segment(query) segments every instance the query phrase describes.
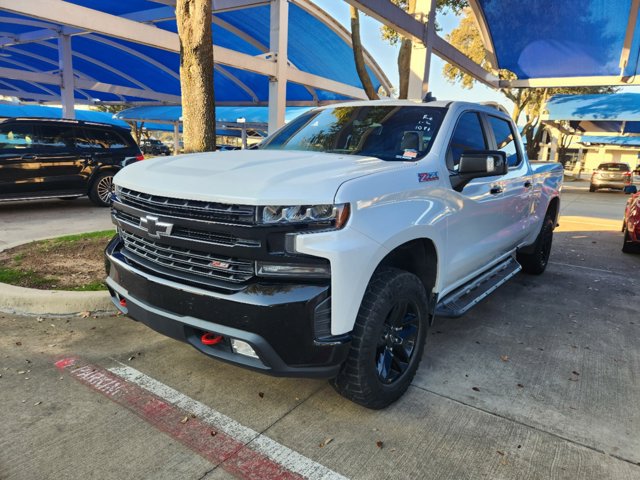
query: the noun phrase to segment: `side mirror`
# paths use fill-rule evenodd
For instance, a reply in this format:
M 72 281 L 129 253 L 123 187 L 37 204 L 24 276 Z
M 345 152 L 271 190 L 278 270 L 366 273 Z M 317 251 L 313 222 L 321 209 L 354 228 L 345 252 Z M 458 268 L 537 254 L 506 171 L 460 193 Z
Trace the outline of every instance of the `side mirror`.
M 483 150 L 481 151 L 467 151 L 462 154 L 459 163 L 458 174 L 451 177 L 451 179 L 454 190 L 460 191 L 472 180 L 476 178 L 499 176 L 505 175 L 508 171 L 507 157 L 505 152 L 496 150 Z
M 625 186 L 624 189 L 623 188 L 625 194 L 636 194 L 637 192 L 637 187 L 634 185 L 627 185 L 629 186 Z

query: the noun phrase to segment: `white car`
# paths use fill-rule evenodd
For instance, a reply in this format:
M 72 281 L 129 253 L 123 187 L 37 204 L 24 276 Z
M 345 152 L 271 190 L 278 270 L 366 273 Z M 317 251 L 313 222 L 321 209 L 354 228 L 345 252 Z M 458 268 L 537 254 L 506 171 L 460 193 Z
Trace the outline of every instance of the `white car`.
M 373 101 L 348 103 L 316 109 L 299 116 L 263 142 L 260 149 L 175 156 L 133 165 L 117 175 L 112 215 L 119 232 L 107 248 L 108 285 L 115 304 L 127 315 L 168 336 L 187 342 L 209 356 L 275 375 L 329 377 L 337 390 L 351 400 L 371 408 L 383 408 L 399 398 L 408 387 L 421 361 L 427 329 L 436 316 L 459 316 L 521 270 L 538 275 L 546 268 L 559 209 L 562 165 L 554 163 L 529 163 L 516 129 L 509 117 L 495 108 L 464 102 Z

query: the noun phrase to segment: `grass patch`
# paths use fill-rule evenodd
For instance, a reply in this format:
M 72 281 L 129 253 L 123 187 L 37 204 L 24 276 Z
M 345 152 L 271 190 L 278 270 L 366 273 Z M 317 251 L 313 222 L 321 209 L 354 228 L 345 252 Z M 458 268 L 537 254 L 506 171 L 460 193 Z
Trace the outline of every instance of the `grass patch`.
M 115 230 L 106 230 L 102 231 L 93 232 L 78 234 L 70 235 L 59 237 L 52 239 L 43 241 L 43 242 L 64 243 L 71 243 L 89 239 L 103 239 L 108 240 L 116 234 Z
M 77 291 L 95 291 L 106 290 L 103 252 L 107 244 L 114 234 L 114 230 L 100 231 L 66 236 L 24 244 L 0 253 L 0 282 L 29 288 Z
M 104 282 L 100 281 L 94 281 L 83 285 L 70 288 L 70 290 L 75 291 L 99 291 L 106 290 L 107 288 Z
M 23 285 L 27 284 L 35 288 L 47 288 L 55 286 L 58 280 L 43 276 L 31 270 L 22 271 L 14 268 L 0 267 L 0 282 L 15 285 Z

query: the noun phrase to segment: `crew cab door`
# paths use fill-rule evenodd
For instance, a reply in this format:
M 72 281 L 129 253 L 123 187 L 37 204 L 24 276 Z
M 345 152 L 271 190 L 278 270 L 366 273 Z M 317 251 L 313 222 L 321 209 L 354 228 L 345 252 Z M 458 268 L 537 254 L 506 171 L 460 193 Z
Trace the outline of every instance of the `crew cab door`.
M 510 200 L 504 194 L 506 183 L 504 175 L 493 177 L 477 178 L 468 183 L 460 192 L 453 191 L 456 211 L 447 217 L 446 274 L 445 286 L 457 285 L 471 275 L 478 273 L 494 260 L 506 252 L 515 239 L 505 237 L 506 233 L 514 228 L 514 218 L 508 211 Z M 492 149 L 495 144 L 489 123 L 483 114 L 473 111 L 466 111 L 459 116 L 446 153 L 447 166 L 452 175 L 457 175 L 458 164 L 463 153 L 467 151 Z
M 487 123 L 492 149 L 504 151 L 507 156 L 509 170 L 507 174 L 500 179 L 504 204 L 504 215 L 510 217 L 505 223 L 506 230 L 502 231 L 500 236 L 501 242 L 501 248 L 505 251 L 515 248 L 528 236 L 529 231 L 533 198 L 532 194 L 533 190 L 531 168 L 525 159 L 521 143 L 518 140 L 518 135 L 511 121 L 492 115 L 486 115 Z

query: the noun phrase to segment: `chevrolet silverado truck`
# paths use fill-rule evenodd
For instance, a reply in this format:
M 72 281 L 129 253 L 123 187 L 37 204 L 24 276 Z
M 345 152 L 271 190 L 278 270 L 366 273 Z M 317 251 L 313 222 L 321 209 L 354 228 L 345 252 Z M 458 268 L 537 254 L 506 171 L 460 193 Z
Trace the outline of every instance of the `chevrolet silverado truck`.
M 182 155 L 135 164 L 115 175 L 112 214 L 118 233 L 106 248 L 107 284 L 115 305 L 128 316 L 165 335 L 189 343 L 205 355 L 273 375 L 329 378 L 337 392 L 368 408 L 383 408 L 399 398 L 409 387 L 423 355 L 427 329 L 436 317 L 460 316 L 520 271 L 540 275 L 547 265 L 559 210 L 562 170 L 560 163 L 529 163 L 514 123 L 497 108 L 472 103 L 432 101 L 423 103 L 389 100 L 348 103 L 311 110 L 282 127 L 254 150 Z

